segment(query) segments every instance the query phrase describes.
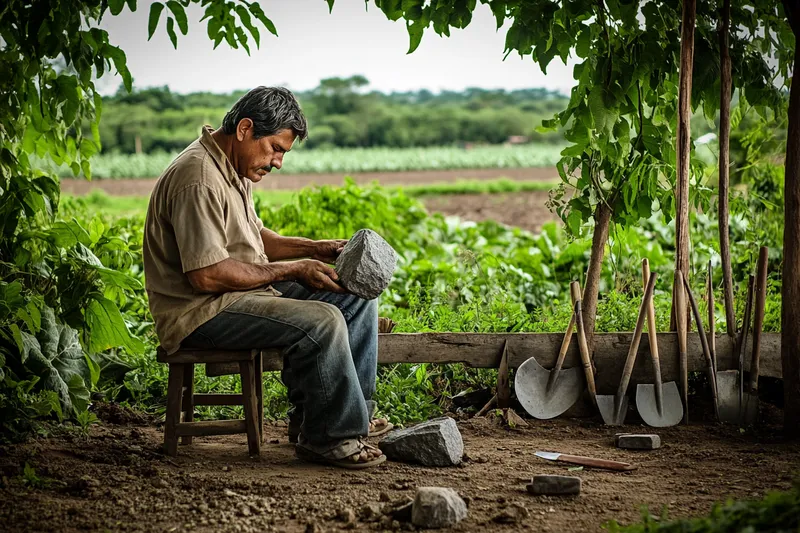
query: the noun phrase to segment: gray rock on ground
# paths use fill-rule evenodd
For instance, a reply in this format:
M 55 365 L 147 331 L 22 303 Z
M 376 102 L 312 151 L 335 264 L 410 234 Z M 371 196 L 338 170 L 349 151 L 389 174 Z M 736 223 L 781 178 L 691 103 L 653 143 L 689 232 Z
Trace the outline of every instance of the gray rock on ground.
M 575 495 L 580 494 L 581 488 L 581 478 L 573 476 L 549 475 L 536 475 L 527 487 L 528 492 L 538 495 Z
M 437 487 L 419 487 L 412 506 L 412 521 L 413 525 L 424 528 L 441 528 L 450 527 L 467 517 L 467 508 L 465 503 L 454 489 Z
M 337 259 L 335 268 L 342 286 L 350 292 L 364 299 L 371 300 L 377 298 L 388 286 L 396 267 L 397 255 L 393 248 L 379 235 L 372 230 L 361 229 L 352 236 Z
M 640 450 L 654 450 L 660 448 L 662 442 L 658 434 L 623 434 L 616 436 L 616 446 L 623 449 Z
M 404 462 L 417 463 L 426 466 L 455 466 L 461 463 L 464 450 L 463 441 L 455 421 L 448 417 L 442 417 L 425 422 L 406 429 L 393 431 L 379 443 L 379 447 L 389 459 Z

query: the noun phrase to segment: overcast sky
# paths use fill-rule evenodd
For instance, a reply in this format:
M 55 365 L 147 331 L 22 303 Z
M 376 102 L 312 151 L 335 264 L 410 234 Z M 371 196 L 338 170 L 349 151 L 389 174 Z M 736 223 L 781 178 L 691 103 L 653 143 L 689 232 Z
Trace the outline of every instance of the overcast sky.
M 505 30 L 495 31 L 495 20 L 487 6 L 477 5 L 472 23 L 464 30 L 454 30 L 450 38 L 440 38 L 430 29 L 426 32 L 418 49 L 411 55 L 406 54 L 409 41 L 404 21 L 391 22 L 371 2 L 367 11 L 363 0 L 338 0 L 331 15 L 324 0 L 262 1 L 261 6 L 277 27 L 279 38 L 274 37 L 261 27 L 261 48 L 248 57 L 244 50 L 231 50 L 224 42 L 215 50 L 207 36 L 201 8 L 189 9 L 189 35 L 179 35 L 178 49 L 174 50 L 166 34 L 164 14 L 157 32 L 151 41 L 147 42 L 147 20 L 151 1 L 140 1 L 137 13 L 125 11 L 117 17 L 107 16 L 102 25 L 109 32 L 111 41 L 125 50 L 136 87 L 168 85 L 174 91 L 183 93 L 195 91 L 229 92 L 235 89 L 248 89 L 258 85 L 283 85 L 295 90 L 314 88 L 322 78 L 361 74 L 371 81 L 370 88 L 386 92 L 425 89 L 434 91 L 462 89 L 472 87 L 513 89 L 538 87 L 559 90 L 567 95 L 573 84 L 571 68 L 554 59 L 545 76 L 531 58 L 511 55 L 503 62 Z M 100 84 L 104 93 L 113 92 L 119 83 L 118 79 L 105 79 Z

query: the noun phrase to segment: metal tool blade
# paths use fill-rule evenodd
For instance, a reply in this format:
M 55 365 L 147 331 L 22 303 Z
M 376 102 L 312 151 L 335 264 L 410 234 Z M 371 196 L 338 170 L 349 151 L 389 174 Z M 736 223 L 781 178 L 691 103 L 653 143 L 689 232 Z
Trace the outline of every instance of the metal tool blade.
M 662 409 L 660 414 L 657 407 L 655 392 L 655 386 L 652 384 L 638 384 L 636 392 L 636 403 L 637 409 L 644 422 L 651 427 L 667 427 L 677 425 L 681 420 L 683 416 L 683 407 L 678 388 L 676 382 L 667 382 L 662 384 Z
M 741 420 L 740 418 L 741 408 L 739 392 L 740 392 L 740 373 L 735 370 L 717 372 L 717 389 L 720 418 L 721 422 L 733 424 L 739 424 Z
M 551 391 L 547 392 L 547 385 L 551 372 L 541 366 L 534 358 L 530 358 L 517 368 L 515 379 L 515 390 L 518 400 L 528 414 L 538 419 L 551 419 L 562 414 L 578 401 L 584 388 L 582 368 L 577 367 L 560 371 L 555 385 Z
M 602 418 L 605 424 L 613 426 L 622 425 L 624 421 L 628 408 L 628 399 L 627 395 L 623 397 L 618 420 L 615 416 L 615 395 L 597 395 L 597 404 Z
M 534 454 L 539 457 L 547 460 L 556 461 L 561 455 L 561 453 L 551 452 L 538 451 Z

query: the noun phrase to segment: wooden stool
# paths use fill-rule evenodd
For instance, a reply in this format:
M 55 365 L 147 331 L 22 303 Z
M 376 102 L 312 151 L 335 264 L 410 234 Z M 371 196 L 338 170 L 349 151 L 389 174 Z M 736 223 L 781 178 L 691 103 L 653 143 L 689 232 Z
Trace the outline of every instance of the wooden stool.
M 242 350 L 237 351 L 212 349 L 203 350 L 182 349 L 168 356 L 159 346 L 156 360 L 169 365 L 169 372 L 164 443 L 165 454 L 176 456 L 179 436 L 183 445 L 191 444 L 194 436 L 219 435 L 246 433 L 250 455 L 259 455 L 263 434 L 263 392 L 262 377 L 265 358 L 270 362 L 270 370 L 280 365 L 281 356 L 279 350 Z M 194 394 L 194 364 L 206 364 L 207 375 L 214 376 L 237 373 L 241 376 L 242 394 Z M 194 409 L 195 405 L 243 405 L 245 419 L 231 420 L 194 421 Z

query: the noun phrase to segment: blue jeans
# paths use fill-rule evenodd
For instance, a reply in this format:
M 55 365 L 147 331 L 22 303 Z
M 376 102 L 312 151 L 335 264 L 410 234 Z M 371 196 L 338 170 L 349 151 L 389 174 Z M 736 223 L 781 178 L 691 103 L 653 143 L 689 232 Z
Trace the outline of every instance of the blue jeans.
M 301 433 L 311 444 L 320 444 L 367 435 L 369 419 L 374 408 L 371 400 L 376 388 L 378 323 L 376 300 L 367 301 L 351 294 L 312 292 L 296 282 L 280 282 L 273 285 L 283 296 L 277 297 L 257 293 L 245 295 L 198 328 L 182 342 L 183 346 L 195 348 L 248 349 L 284 348 L 284 368 L 282 378 L 289 391 L 289 399 L 303 415 Z

